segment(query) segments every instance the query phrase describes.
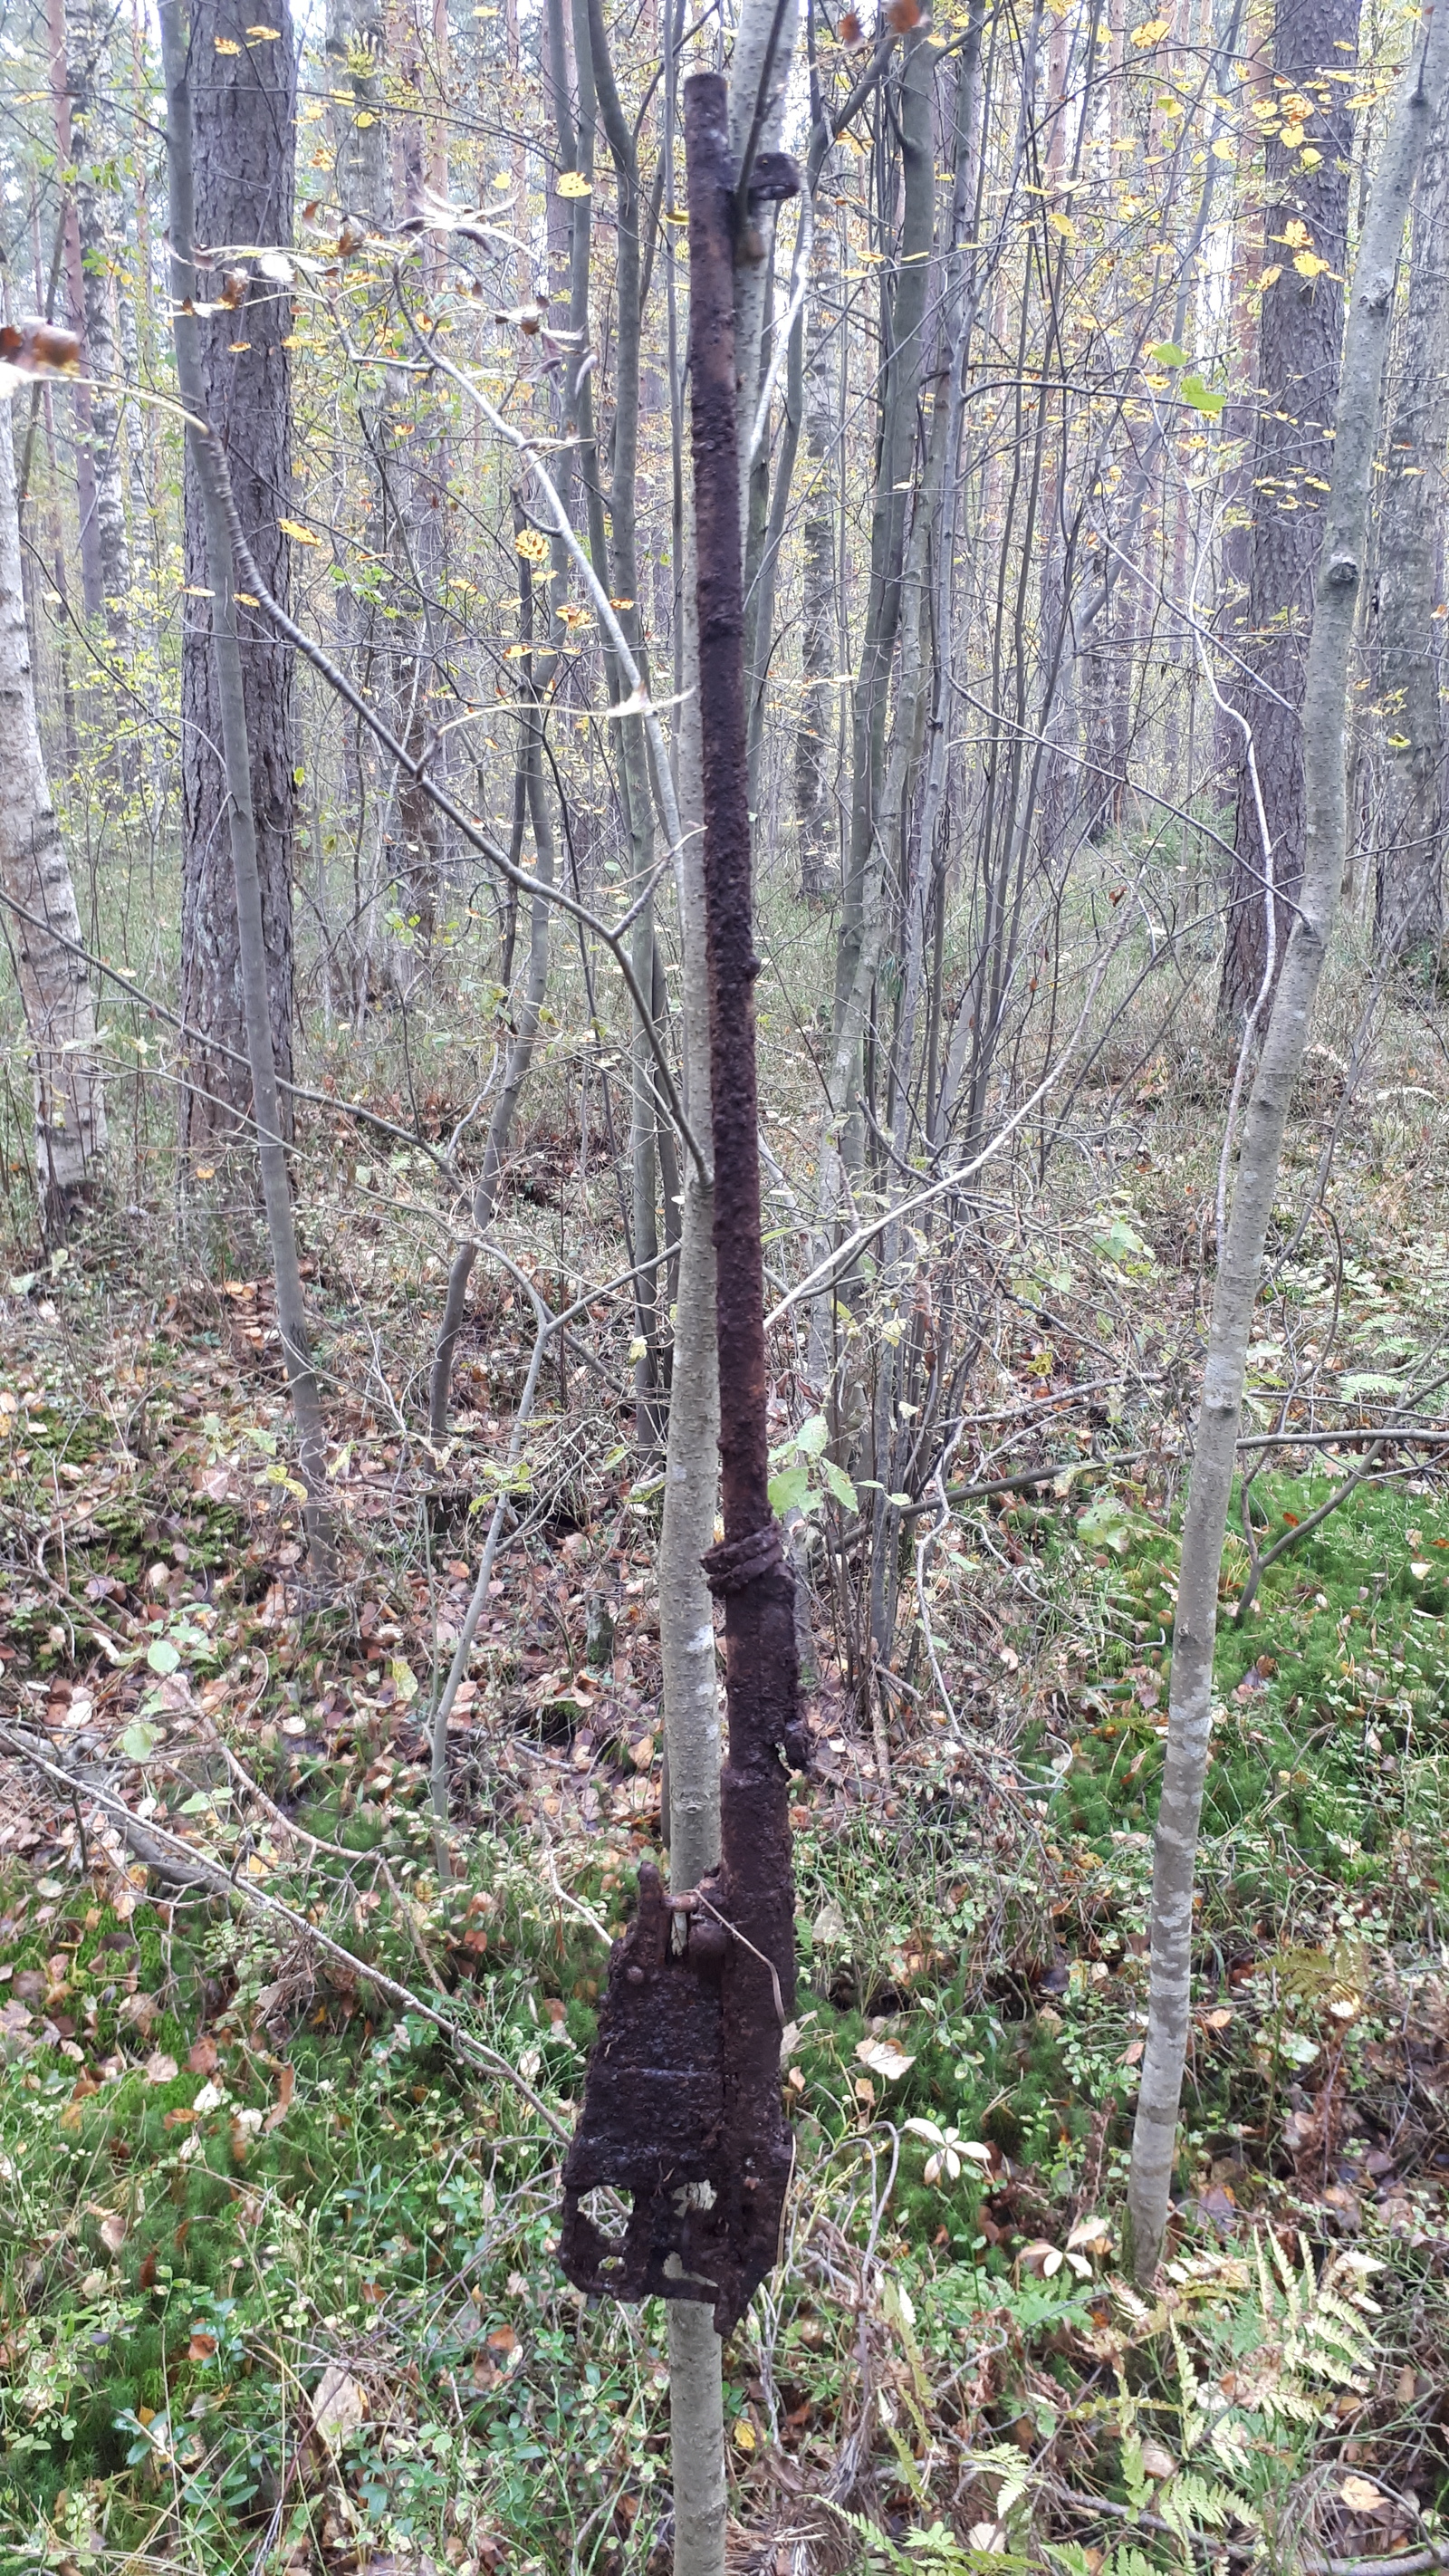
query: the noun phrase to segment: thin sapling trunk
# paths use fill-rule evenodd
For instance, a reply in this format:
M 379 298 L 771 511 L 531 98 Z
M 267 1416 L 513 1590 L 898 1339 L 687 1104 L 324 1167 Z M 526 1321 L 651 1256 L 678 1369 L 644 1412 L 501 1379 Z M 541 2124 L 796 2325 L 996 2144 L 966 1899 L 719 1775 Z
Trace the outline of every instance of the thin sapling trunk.
M 1140 2283 L 1157 2271 L 1166 2225 L 1189 2022 L 1195 1859 L 1211 1732 L 1211 1692 L 1220 1567 L 1233 1477 L 1247 1354 L 1286 1126 L 1341 889 L 1348 838 L 1346 759 L 1349 666 L 1367 546 L 1369 503 L 1397 267 L 1414 180 L 1445 85 L 1449 15 L 1440 10 L 1416 51 L 1374 181 L 1351 290 L 1303 701 L 1303 761 L 1307 784 L 1306 857 L 1298 903 L 1245 1120 L 1237 1177 L 1215 1290 L 1184 1526 L 1173 1647 L 1165 1770 L 1155 1841 L 1148 2025 L 1128 2184 L 1133 2263 Z

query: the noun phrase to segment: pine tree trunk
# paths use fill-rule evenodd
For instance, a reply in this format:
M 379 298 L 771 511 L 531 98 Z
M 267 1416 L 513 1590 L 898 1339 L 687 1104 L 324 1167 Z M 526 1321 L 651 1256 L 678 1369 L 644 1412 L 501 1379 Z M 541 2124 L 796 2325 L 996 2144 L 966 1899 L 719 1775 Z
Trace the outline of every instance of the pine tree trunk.
M 414 758 L 421 755 L 436 726 L 432 697 L 443 658 L 436 605 L 445 579 L 448 451 L 442 410 L 425 378 L 390 372 L 386 413 L 378 419 L 379 469 L 386 479 L 385 512 L 393 574 L 390 597 L 394 613 L 374 630 L 384 655 L 394 732 Z M 446 196 L 446 164 L 437 153 L 438 117 L 427 114 L 424 91 L 430 80 L 418 0 L 405 0 L 393 17 L 388 58 L 402 89 L 418 100 L 414 111 L 393 119 L 393 219 L 400 222 L 421 218 L 431 195 Z M 407 927 L 404 948 L 428 950 L 436 933 L 447 865 L 446 827 L 437 806 L 415 778 L 405 774 L 397 783 L 397 821 L 390 854 L 395 904 Z M 391 979 L 404 990 L 417 971 L 395 957 Z M 421 291 L 425 299 L 432 258 L 424 239 Z M 446 778 L 446 745 L 437 760 L 436 775 Z
M 834 1024 L 838 1078 L 832 1093 L 831 1114 L 842 1130 L 838 1150 L 848 1170 L 859 1162 L 860 1119 L 854 1108 L 868 988 L 874 974 L 874 943 L 868 916 L 874 857 L 878 847 L 891 673 L 901 616 L 908 499 L 917 434 L 917 398 L 924 356 L 923 337 L 934 226 L 933 77 L 936 58 L 922 28 L 905 41 L 896 102 L 902 162 L 902 217 L 894 292 L 887 307 L 888 355 L 882 377 L 878 460 L 872 510 L 869 585 L 853 711 L 851 808 L 843 901 L 835 967 Z M 830 1139 L 824 1139 L 820 1161 L 822 1182 L 833 1157 Z
M 1268 142 L 1269 207 L 1265 227 L 1272 256 L 1265 270 L 1258 345 L 1260 391 L 1254 438 L 1247 651 L 1254 676 L 1240 702 L 1251 724 L 1271 849 L 1264 850 L 1252 781 L 1241 773 L 1219 1008 L 1225 1020 L 1243 1021 L 1259 997 L 1268 956 L 1266 880 L 1274 885 L 1274 956 L 1281 967 L 1304 866 L 1306 796 L 1300 718 L 1315 569 L 1322 544 L 1342 335 L 1351 137 L 1344 87 L 1321 76 L 1344 68 L 1356 40 L 1360 0 L 1277 0 L 1272 59 L 1278 96 L 1312 97 L 1313 112 L 1291 130 L 1322 158 L 1305 171 L 1302 152 L 1275 138 Z M 1326 264 L 1305 275 L 1298 262 Z
M 1440 694 L 1443 625 L 1433 616 L 1440 597 L 1438 574 L 1449 487 L 1446 483 L 1446 438 L 1449 434 L 1449 112 L 1442 106 L 1421 169 L 1416 198 L 1406 311 L 1379 498 L 1378 562 L 1370 637 L 1374 652 L 1372 689 L 1385 770 L 1376 849 L 1376 946 L 1381 957 L 1400 958 L 1420 949 L 1436 960 L 1444 929 L 1445 737 Z
M 262 577 L 284 607 L 289 598 L 288 541 L 278 522 L 291 513 L 290 297 L 285 283 L 263 276 L 251 251 L 284 249 L 291 243 L 297 68 L 290 12 L 286 3 L 268 12 L 276 37 L 248 36 L 256 21 L 239 0 L 197 0 L 192 14 L 190 83 L 197 236 L 214 260 L 203 276 L 208 301 L 220 300 L 225 271 L 246 281 L 237 304 L 200 320 L 200 347 L 206 413 L 225 449 L 244 533 Z M 232 1052 L 191 1045 L 181 1099 L 181 1146 L 195 1168 L 220 1149 L 252 1110 L 246 1034 L 241 947 L 228 830 L 219 687 L 212 649 L 205 514 L 195 457 L 187 448 L 184 559 L 187 596 L 182 658 L 183 786 L 182 1009 L 188 1023 Z M 298 757 L 291 649 L 260 611 L 240 605 L 238 623 L 251 766 L 274 1062 L 284 1082 L 292 1075 L 294 770 Z M 283 1090 L 284 1127 L 290 1133 L 290 1095 Z
M 246 533 L 230 484 L 223 441 L 204 417 L 205 373 L 199 303 L 192 146 L 194 121 L 188 83 L 198 55 L 198 16 L 183 34 L 179 0 L 161 0 L 160 19 L 166 99 L 171 308 L 178 391 L 189 418 L 185 439 L 200 498 L 217 683 L 218 742 L 226 790 L 222 822 L 230 865 L 256 1148 L 270 1254 L 278 1329 L 293 1411 L 311 1562 L 315 1574 L 327 1580 L 336 1563 L 327 1484 L 325 1427 L 310 1350 L 271 1027 L 272 1007 L 258 832 L 253 803 L 253 765 L 247 733 L 245 672 L 238 627 L 235 549 Z M 248 560 L 252 580 L 265 583 L 254 556 Z
M 78 948 L 80 928 L 73 885 L 48 787 L 40 743 L 23 591 L 11 417 L 7 406 L 0 410 L 0 774 L 6 786 L 0 801 L 0 888 L 8 900 L 5 933 L 16 968 L 32 1058 L 36 1116 L 36 1170 L 47 1228 L 62 1226 L 67 1210 L 99 1177 L 106 1150 L 106 1124 L 92 989 Z

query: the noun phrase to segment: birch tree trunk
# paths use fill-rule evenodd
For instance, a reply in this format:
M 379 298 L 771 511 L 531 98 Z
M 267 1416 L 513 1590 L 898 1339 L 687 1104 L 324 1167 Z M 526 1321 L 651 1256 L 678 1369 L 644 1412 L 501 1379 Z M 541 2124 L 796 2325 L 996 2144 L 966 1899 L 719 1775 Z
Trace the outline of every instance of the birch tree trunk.
M 1133 2261 L 1138 2282 L 1150 2282 L 1158 2264 L 1166 2225 L 1189 2020 L 1195 1856 L 1212 1727 L 1211 1692 L 1220 1567 L 1234 1468 L 1247 1354 L 1286 1125 L 1342 884 L 1348 833 L 1346 766 L 1349 663 L 1365 561 L 1370 492 L 1397 265 L 1415 177 L 1444 93 L 1449 51 L 1449 14 L 1434 12 L 1425 47 L 1418 44 L 1383 152 L 1361 236 L 1349 306 L 1303 700 L 1302 766 L 1306 781 L 1305 860 L 1297 906 L 1248 1107 L 1230 1216 L 1215 1288 L 1184 1526 L 1173 1644 L 1165 1769 L 1155 1841 L 1148 2024 L 1128 2186 Z
M 832 797 L 838 732 L 836 587 L 836 450 L 839 437 L 840 368 L 838 340 L 827 328 L 823 291 L 836 235 L 833 227 L 827 244 L 816 243 L 816 276 L 809 301 L 806 342 L 804 416 L 807 476 L 803 497 L 801 642 L 802 684 L 794 768 L 800 895 L 811 904 L 823 901 L 829 890 L 832 841 L 838 842 Z M 821 174 L 829 185 L 830 159 Z
M 5 933 L 15 965 L 32 1055 L 37 1179 L 46 1230 L 61 1229 L 68 1209 L 93 1186 L 105 1161 L 106 1123 L 92 990 L 79 949 L 80 928 L 74 889 L 48 786 L 40 743 L 23 588 L 11 419 L 7 407 L 0 415 L 0 775 L 6 784 L 0 802 L 0 888 L 8 900 Z
M 106 138 L 99 128 L 98 96 L 111 13 L 101 0 L 82 0 L 70 44 L 73 148 L 76 156 L 75 201 L 81 251 L 84 364 L 90 383 L 90 428 L 95 520 L 108 640 L 116 659 L 128 663 L 132 647 L 130 608 L 131 564 L 125 504 L 125 463 L 117 388 L 120 376 L 112 303 L 113 201 L 99 174 L 106 157 Z
M 719 1398 L 715 1306 L 714 1193 L 690 1157 L 685 1162 L 659 1577 L 671 1888 L 686 1891 L 717 1866 L 720 1854 L 720 1715 L 713 1599 L 700 1562 L 714 1541 L 718 1488 Z M 726 2515 L 721 2346 L 708 2308 L 672 2301 L 668 2308 L 671 2436 L 676 2576 L 718 2576 L 723 2567 Z M 681 951 L 682 1071 L 686 1113 L 695 1136 L 708 1139 L 711 1129 L 708 969 L 704 902 L 697 620 L 693 539 L 687 538 L 684 570 L 684 703 L 680 733 L 679 806 L 684 838 L 676 869 Z
M 1419 176 L 1413 219 L 1413 241 L 1397 386 L 1389 423 L 1379 513 L 1372 639 L 1377 649 L 1372 694 L 1384 747 L 1385 777 L 1376 851 L 1376 945 L 1380 956 L 1395 959 L 1426 948 L 1432 965 L 1444 931 L 1445 743 L 1441 698 L 1438 568 L 1449 488 L 1446 484 L 1446 439 L 1449 435 L 1449 113 L 1442 103 Z
M 86 321 L 83 258 L 75 195 L 69 183 L 73 160 L 71 73 L 67 58 L 65 0 L 45 0 L 57 161 L 64 192 L 59 213 L 69 327 L 84 340 Z M 79 524 L 82 600 L 87 619 L 99 616 L 103 605 L 103 581 L 96 510 L 91 387 L 85 376 L 76 387 L 71 410 Z
M 714 1540 L 720 1429 L 713 1188 L 686 1157 L 660 1564 L 661 1629 L 670 1830 L 670 1885 L 682 1892 L 718 1863 L 720 1850 L 720 1725 L 713 1598 L 699 1562 Z M 673 2300 L 669 2306 L 671 2461 L 674 2509 L 674 2576 L 724 2576 L 727 2514 L 721 2344 L 708 2307 Z M 711 1135 L 709 959 L 705 920 L 701 718 L 699 701 L 696 566 L 691 536 L 684 565 L 684 709 L 680 745 L 679 798 L 683 836 L 677 863 L 682 973 L 683 1053 L 686 1115 L 696 1136 Z M 731 88 L 731 136 L 738 170 L 737 122 L 749 133 L 752 110 L 739 102 L 765 93 L 766 124 L 773 139 L 769 90 L 777 83 L 782 102 L 795 40 L 794 10 L 779 33 L 774 61 L 765 60 L 774 14 L 772 0 L 746 0 L 737 36 Z M 757 380 L 763 301 L 737 267 L 736 310 L 754 330 L 753 357 L 738 354 L 744 497 L 748 490 L 748 403 Z

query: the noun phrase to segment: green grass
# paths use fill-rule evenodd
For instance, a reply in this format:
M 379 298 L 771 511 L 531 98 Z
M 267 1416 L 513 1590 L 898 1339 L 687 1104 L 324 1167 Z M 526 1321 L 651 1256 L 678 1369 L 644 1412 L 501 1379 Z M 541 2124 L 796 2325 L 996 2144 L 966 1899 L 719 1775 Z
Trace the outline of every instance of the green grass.
M 11 1878 L 0 1933 L 9 2062 L 0 2096 L 0 2563 L 38 2571 L 173 2564 L 229 2576 L 425 2552 L 441 2565 L 609 2575 L 647 2566 L 669 2482 L 664 2317 L 580 2301 L 557 2271 L 558 2149 L 519 2096 L 471 2077 L 427 2024 L 306 1963 L 212 1900 L 169 1905 L 56 1864 L 43 1880 Z M 874 2495 L 899 2528 L 928 2529 L 963 2451 L 1060 2458 L 1075 2489 L 1141 2503 L 1143 2438 L 1181 2452 L 1191 2418 L 1166 2320 L 1135 2320 L 1111 2286 L 1146 1979 L 1141 1940 L 1165 1701 L 1175 1529 L 1132 1489 L 1069 1515 L 1020 1511 L 1047 1605 L 1071 1599 L 1088 1653 L 1013 1767 L 988 1745 L 915 1744 L 889 1818 L 821 1788 L 802 1792 L 795 1839 L 801 1984 L 785 2057 L 799 2155 L 787 2261 L 726 2357 L 730 2452 L 741 2519 L 768 2498 L 774 2442 L 808 2488 L 824 2477 L 860 2401 L 862 2330 L 895 2411 L 881 2420 Z M 1245 1564 L 1230 1553 L 1216 1683 L 1221 1710 L 1205 1821 L 1201 1969 L 1181 2167 L 1181 2331 L 1219 2379 L 1247 2356 L 1291 2377 L 1245 2228 L 1322 2229 L 1322 2171 L 1298 2171 L 1284 2141 L 1324 2095 L 1354 2111 L 1332 2143 L 1362 2245 L 1385 2264 L 1356 2455 L 1389 2477 L 1416 2374 L 1445 2340 L 1433 2256 L 1376 2202 L 1363 2157 L 1390 2136 L 1432 2245 L 1443 2137 L 1426 2112 L 1407 2139 L 1403 2086 L 1438 2023 L 1425 1940 L 1439 1898 L 1448 1707 L 1449 1517 L 1390 1484 L 1365 1490 L 1280 1563 L 1241 1629 L 1227 1616 Z M 462 2017 L 569 2117 L 593 2028 L 603 1953 L 589 1926 L 553 1899 L 525 1825 L 476 1833 L 467 1883 L 440 1892 L 429 1877 L 422 1782 L 367 1796 L 368 1719 L 300 1759 L 274 1731 L 244 1747 L 270 1792 L 358 1860 L 277 1865 L 268 1882 L 396 1977 L 426 1987 L 421 1941 Z M 1298 2416 L 1252 2415 L 1233 2493 L 1270 2504 L 1345 2438 L 1313 2382 Z M 558 1850 L 571 1894 L 617 1925 L 642 1839 L 617 1830 Z M 1269 1538 L 1323 1499 L 1325 1481 L 1258 1480 Z M 327 1652 L 321 1628 L 279 1646 L 266 1708 L 287 1708 L 285 1673 Z M 1238 2220 L 1226 2251 L 1195 2202 L 1225 2172 Z M 238 1814 L 221 1803 L 195 1827 L 239 1860 Z M 927 2178 L 933 2147 L 914 2120 L 977 2152 Z M 1414 2492 L 1440 2503 L 1438 2454 L 1419 2449 Z M 1005 2471 L 980 2471 L 971 2517 L 989 2517 Z M 1182 2553 L 1145 2533 L 1143 2568 L 1167 2570 Z M 1030 2485 L 1006 2519 L 1030 2530 Z M 374 1870 L 386 1859 L 411 1919 Z
M 1231 1535 L 1225 1556 L 1214 1686 L 1218 1709 L 1203 1818 L 1204 1838 L 1272 1850 L 1275 1869 L 1304 1870 L 1348 1888 L 1408 1865 L 1424 1897 L 1438 1896 L 1444 1763 L 1449 1747 L 1449 1517 L 1437 1503 L 1393 1485 L 1365 1486 L 1271 1569 L 1246 1620 L 1232 1616 L 1249 1566 L 1245 1543 Z M 1075 1707 L 1072 1765 L 1053 1793 L 1053 1818 L 1103 1851 L 1114 1833 L 1151 1830 L 1160 1779 L 1177 1553 L 1176 1529 L 1110 1499 L 1087 1512 L 1080 1533 L 1120 1551 L 1109 1579 L 1108 1608 L 1114 1635 Z M 1327 1478 L 1259 1477 L 1250 1494 L 1262 1550 L 1319 1507 L 1333 1490 Z

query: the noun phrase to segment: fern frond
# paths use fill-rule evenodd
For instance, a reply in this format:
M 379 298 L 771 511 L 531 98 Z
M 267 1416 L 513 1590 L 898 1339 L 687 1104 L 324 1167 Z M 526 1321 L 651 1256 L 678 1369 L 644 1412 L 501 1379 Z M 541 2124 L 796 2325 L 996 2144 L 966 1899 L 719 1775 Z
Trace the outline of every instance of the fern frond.
M 1108 2556 L 1100 2576 L 1161 2576 L 1161 2571 L 1155 2568 L 1141 2550 L 1131 2544 L 1123 2544 Z
M 1246 2430 L 1240 2417 L 1233 2415 L 1224 2419 L 1213 2427 L 1210 2436 L 1210 2446 L 1225 2468 L 1233 2475 L 1246 2476 L 1251 2472 L 1251 2454 L 1249 2450 Z
M 1158 2491 L 1157 2510 L 1162 2520 L 1184 2541 L 1200 2535 L 1200 2525 L 1219 2531 L 1235 2521 L 1255 2528 L 1260 2526 L 1260 2515 L 1250 2499 L 1237 2490 L 1194 2471 L 1183 2471 Z

